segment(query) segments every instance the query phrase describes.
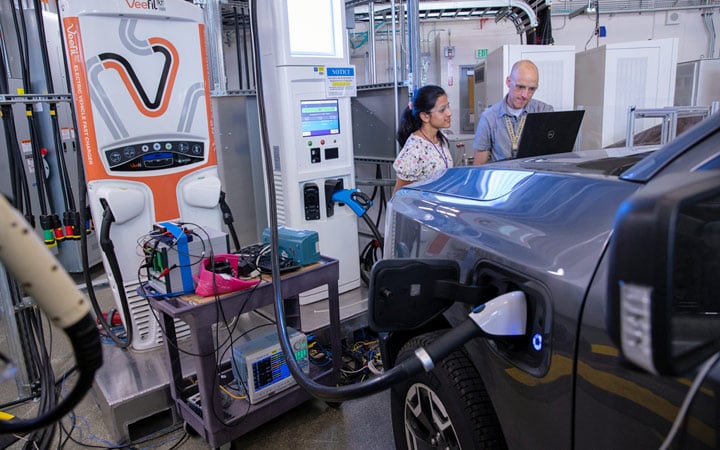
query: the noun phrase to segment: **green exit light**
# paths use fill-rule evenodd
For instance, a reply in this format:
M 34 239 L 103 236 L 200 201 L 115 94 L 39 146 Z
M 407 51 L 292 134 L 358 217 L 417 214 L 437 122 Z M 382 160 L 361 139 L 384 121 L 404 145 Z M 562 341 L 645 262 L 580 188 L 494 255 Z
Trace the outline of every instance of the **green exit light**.
M 488 49 L 477 49 L 476 52 L 476 58 L 478 59 L 482 58 L 486 58 L 488 53 Z

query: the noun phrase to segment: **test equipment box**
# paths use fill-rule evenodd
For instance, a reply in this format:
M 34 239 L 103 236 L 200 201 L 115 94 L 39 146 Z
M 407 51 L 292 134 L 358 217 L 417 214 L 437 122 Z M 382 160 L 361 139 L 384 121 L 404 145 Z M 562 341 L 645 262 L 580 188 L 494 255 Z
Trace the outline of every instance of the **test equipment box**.
M 195 278 L 199 271 L 202 260 L 213 255 L 228 253 L 229 243 L 228 236 L 225 232 L 206 227 L 201 228 L 182 226 L 169 222 L 156 223 L 153 231 L 143 245 L 143 250 L 145 257 L 145 263 L 148 267 L 148 276 L 149 286 L 159 294 L 167 295 L 193 293 L 196 285 Z
M 282 226 L 278 228 L 278 244 L 280 256 L 291 259 L 298 265 L 303 266 L 315 263 L 320 260 L 320 256 L 318 232 L 313 230 L 300 230 Z M 264 244 L 270 243 L 270 232 L 269 228 L 265 228 L 262 234 Z
M 232 347 L 232 355 L 231 364 L 233 374 L 238 383 L 240 391 L 246 394 L 250 403 L 255 404 L 296 384 L 295 380 L 291 374 L 286 362 L 285 356 L 280 346 L 276 330 L 274 328 L 256 336 L 247 341 L 235 343 Z M 305 334 L 288 327 L 288 335 L 295 359 L 305 374 L 309 372 L 309 363 L 307 341 Z

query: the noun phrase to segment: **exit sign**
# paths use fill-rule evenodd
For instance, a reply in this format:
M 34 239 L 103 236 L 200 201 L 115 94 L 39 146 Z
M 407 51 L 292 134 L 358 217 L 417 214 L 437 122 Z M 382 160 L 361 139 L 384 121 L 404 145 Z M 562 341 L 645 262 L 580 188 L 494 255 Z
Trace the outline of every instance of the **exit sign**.
M 486 58 L 488 53 L 488 49 L 477 49 L 476 52 L 476 57 L 477 59 Z

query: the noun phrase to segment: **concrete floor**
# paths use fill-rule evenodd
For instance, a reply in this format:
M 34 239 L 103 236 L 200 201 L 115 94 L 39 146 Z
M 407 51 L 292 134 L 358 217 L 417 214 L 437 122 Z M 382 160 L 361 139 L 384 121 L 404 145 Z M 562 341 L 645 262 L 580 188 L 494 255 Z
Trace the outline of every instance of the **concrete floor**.
M 393 449 L 392 430 L 388 419 L 390 407 L 388 390 L 366 398 L 345 402 L 335 408 L 317 400 L 310 400 L 280 416 L 273 421 L 253 430 L 232 442 L 229 448 L 233 449 L 314 450 L 362 449 L 367 450 L 380 450 Z M 101 415 L 97 404 L 88 397 L 76 410 L 77 417 L 82 417 L 87 421 L 72 435 L 86 445 L 113 447 L 113 443 L 107 441 L 108 434 L 103 421 L 98 419 Z M 155 436 L 145 442 L 137 441 L 131 448 L 146 449 L 177 449 L 190 450 L 211 448 L 204 440 L 197 436 L 190 436 L 179 426 L 174 430 L 162 430 Z M 63 448 L 71 449 L 84 447 L 71 442 Z
M 311 399 L 242 436 L 223 448 L 242 449 L 376 449 L 381 450 L 394 448 L 390 418 L 389 392 L 385 391 L 365 398 L 345 402 L 339 405 L 330 406 L 322 401 Z M 64 429 L 71 432 L 69 439 L 66 432 L 56 432 L 52 448 L 76 449 L 81 448 L 183 449 L 183 450 L 211 448 L 200 436 L 188 434 L 180 418 L 173 423 L 145 430 L 141 437 L 132 442 L 117 442 L 113 440 L 117 433 L 114 422 L 108 423 L 106 402 L 97 384 L 73 412 L 60 421 Z M 63 332 L 56 329 L 46 334 L 46 341 L 52 341 L 52 364 L 56 378 L 74 364 L 72 350 Z M 0 404 L 6 404 L 18 398 L 18 388 L 10 380 L 0 384 Z M 19 406 L 1 409 L 24 419 L 32 418 L 37 405 L 32 401 Z M 118 350 L 112 343 L 104 344 L 105 370 L 112 365 L 106 359 L 116 360 Z M 21 440 L 9 445 L 5 444 L 0 447 L 13 449 L 30 448 Z M 109 293 L 100 287 L 98 297 L 107 309 Z M 4 351 L 7 343 L 5 331 L 0 331 L 0 350 Z M 123 351 L 129 360 L 134 360 L 133 351 Z M 167 399 L 168 407 L 172 408 L 172 400 Z M 95 380 L 105 380 L 102 376 L 97 376 Z M 60 441 L 65 443 L 58 447 Z

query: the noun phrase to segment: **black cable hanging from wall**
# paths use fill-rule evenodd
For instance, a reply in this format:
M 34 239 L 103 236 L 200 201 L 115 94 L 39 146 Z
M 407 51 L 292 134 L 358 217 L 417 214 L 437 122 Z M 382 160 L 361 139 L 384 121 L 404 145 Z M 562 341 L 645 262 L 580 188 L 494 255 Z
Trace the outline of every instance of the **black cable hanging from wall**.
M 552 35 L 551 12 L 551 6 L 547 6 L 535 11 L 538 25 L 534 28 L 529 29 L 526 33 L 526 43 L 529 45 L 551 45 L 555 43 Z
M 235 41 L 235 45 L 237 64 L 238 69 L 239 89 L 243 90 L 242 63 L 240 47 L 240 35 L 239 30 L 240 28 L 238 19 L 239 19 L 237 7 L 233 7 L 233 21 Z
M 62 196 L 64 209 L 62 223 L 57 213 L 52 215 L 52 220 L 55 237 L 58 242 L 64 240 L 66 236 L 73 240 L 75 234 L 73 230 L 74 222 L 75 202 L 68 172 L 63 154 L 63 149 L 60 126 L 57 111 L 57 102 L 52 99 L 49 103 L 49 111 L 52 128 L 52 136 L 58 181 Z M 49 58 L 49 53 L 45 31 L 45 27 L 41 0 L 34 0 L 35 16 L 38 31 L 40 47 L 39 51 L 43 68 L 47 94 L 51 96 L 55 94 Z
M 48 178 L 44 175 L 44 160 L 40 146 L 40 137 L 37 120 L 34 114 L 34 109 L 32 103 L 27 103 L 25 107 L 26 115 L 30 137 L 30 143 L 36 190 L 41 213 L 39 219 L 46 247 L 53 247 L 57 245 L 55 237 L 55 230 L 59 224 L 59 218 L 55 215 L 52 200 L 49 195 L 50 187 Z M 31 75 L 29 69 L 30 62 L 29 47 L 29 39 L 25 14 L 21 2 L 16 11 L 15 0 L 9 0 L 12 6 L 13 20 L 20 55 L 19 59 L 22 71 L 22 78 L 24 93 L 30 93 L 32 84 Z
M 62 148 L 60 127 L 57 115 L 57 101 L 49 101 L 50 117 L 52 122 L 54 142 L 60 181 L 65 209 L 67 211 L 75 210 L 75 203 L 68 173 L 64 158 L 62 156 Z M 40 47 L 40 54 L 42 59 L 43 71 L 45 76 L 47 92 L 51 96 L 56 94 L 51 71 L 49 58 L 49 54 L 42 10 L 42 4 L 41 0 L 34 0 L 35 13 L 39 36 Z
M 552 35 L 551 12 L 551 7 L 549 6 L 544 8 L 537 12 L 538 23 L 538 27 L 536 37 L 537 41 L 535 42 L 539 45 L 552 45 L 555 43 Z
M 243 43 L 243 47 L 245 74 L 246 81 L 248 89 L 254 89 L 254 81 L 251 77 L 255 73 L 250 71 L 249 54 L 251 53 L 248 48 L 248 39 L 247 30 L 249 26 L 249 16 L 245 9 L 241 8 L 242 19 Z
M 238 12 L 237 7 L 233 7 L 233 21 L 235 37 L 236 54 L 238 71 L 239 87 L 240 90 L 249 90 L 253 88 L 251 77 L 249 57 L 247 29 L 248 27 L 248 16 L 242 6 Z

